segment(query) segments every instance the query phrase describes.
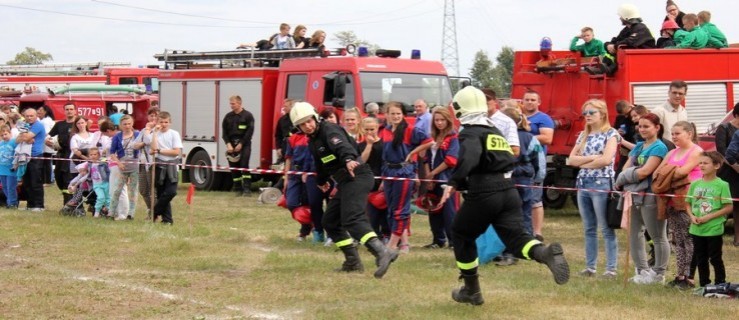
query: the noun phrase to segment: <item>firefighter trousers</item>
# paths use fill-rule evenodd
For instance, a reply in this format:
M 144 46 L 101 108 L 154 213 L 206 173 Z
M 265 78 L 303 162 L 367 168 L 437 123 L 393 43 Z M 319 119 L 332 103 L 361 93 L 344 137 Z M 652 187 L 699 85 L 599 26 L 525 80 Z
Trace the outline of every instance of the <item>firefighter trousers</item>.
M 354 169 L 355 178 L 344 178 L 337 181 L 337 191 L 333 199 L 330 200 L 323 216 L 323 225 L 329 237 L 335 242 L 338 247 L 349 245 L 353 243 L 352 238 L 359 240 L 363 244 L 368 240 L 377 236 L 371 227 L 365 212 L 365 207 L 367 203 L 367 197 L 374 184 L 373 175 L 368 165 L 364 164 Z
M 249 171 L 237 170 L 232 170 L 233 190 L 241 190 L 248 191 L 251 185 L 251 174 Z M 251 151 L 251 147 L 242 147 L 240 154 L 240 160 L 237 162 L 229 162 L 229 167 L 231 168 L 248 169 Z
M 515 187 L 499 191 L 468 194 L 454 220 L 452 228 L 455 257 L 459 268 L 463 273 L 475 274 L 478 263 L 478 255 L 476 240 L 491 224 L 506 247 L 513 255 L 519 258 L 530 259 L 529 250 L 540 242 L 531 236 L 524 228 L 521 207 L 521 201 Z

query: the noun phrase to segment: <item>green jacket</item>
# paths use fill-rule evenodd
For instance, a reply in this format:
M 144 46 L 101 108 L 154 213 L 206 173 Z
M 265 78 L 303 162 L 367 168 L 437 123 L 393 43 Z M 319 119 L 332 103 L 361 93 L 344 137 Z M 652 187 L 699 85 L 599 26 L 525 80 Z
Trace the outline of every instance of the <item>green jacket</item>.
M 697 26 L 691 31 L 677 30 L 674 35 L 674 40 L 676 44 L 676 48 L 681 48 L 700 49 L 705 48 L 708 42 L 709 36 L 707 32 L 703 29 Z
M 588 43 L 584 43 L 578 46 L 577 43 L 580 39 L 579 37 L 574 37 L 571 42 L 570 47 L 570 51 L 577 51 L 581 52 L 583 57 L 601 56 L 606 53 L 602 41 L 597 39 L 593 39 Z
M 701 28 L 709 35 L 709 39 L 706 47 L 717 48 L 723 48 L 728 47 L 728 43 L 726 38 L 724 34 L 713 24 L 709 22 L 700 25 Z

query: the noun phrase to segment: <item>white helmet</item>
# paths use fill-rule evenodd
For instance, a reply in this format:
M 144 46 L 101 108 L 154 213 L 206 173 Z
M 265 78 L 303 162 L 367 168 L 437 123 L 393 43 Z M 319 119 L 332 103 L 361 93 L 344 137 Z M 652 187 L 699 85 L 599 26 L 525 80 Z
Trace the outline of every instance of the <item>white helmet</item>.
M 641 17 L 640 13 L 638 9 L 635 5 L 627 3 L 625 3 L 620 6 L 617 12 L 621 19 L 628 21 L 628 20 Z
M 281 190 L 273 187 L 267 187 L 263 188 L 260 188 L 260 193 L 258 199 L 258 201 L 264 204 L 277 204 L 277 203 L 282 195 L 282 194 Z
M 470 114 L 479 113 L 487 113 L 488 110 L 487 103 L 484 93 L 480 90 L 472 86 L 467 86 L 456 93 L 453 99 L 453 108 L 455 112 L 455 116 L 459 119 Z
M 290 112 L 289 116 L 292 123 L 296 127 L 303 123 L 307 121 L 312 117 L 318 121 L 318 115 L 315 110 L 315 109 L 310 103 L 304 102 L 296 102 L 293 106 Z
M 240 152 L 236 152 L 230 153 L 226 152 L 226 157 L 228 162 L 239 162 L 241 158 L 241 156 Z

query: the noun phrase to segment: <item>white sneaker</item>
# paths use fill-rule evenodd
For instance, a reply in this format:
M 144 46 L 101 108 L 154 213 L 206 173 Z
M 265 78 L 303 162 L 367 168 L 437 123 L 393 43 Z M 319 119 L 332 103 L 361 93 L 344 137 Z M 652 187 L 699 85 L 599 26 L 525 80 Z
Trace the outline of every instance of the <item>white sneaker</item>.
M 328 238 L 328 236 L 324 244 L 325 247 L 329 247 L 333 245 L 334 243 L 331 238 Z
M 653 270 L 649 269 L 645 270 L 642 270 L 638 275 L 631 278 L 632 282 L 636 283 L 637 284 L 650 284 L 655 283 L 657 275 Z M 664 281 L 664 276 L 662 276 L 662 280 Z
M 117 221 L 125 220 L 128 218 L 125 216 L 119 215 L 115 217 L 114 220 Z
M 662 274 L 655 274 L 655 275 L 652 280 L 653 280 L 652 283 L 655 284 L 659 284 L 664 285 L 665 283 L 665 276 Z
M 30 208 L 30 211 L 33 212 L 42 212 L 46 210 L 43 208 L 35 207 L 37 208 Z

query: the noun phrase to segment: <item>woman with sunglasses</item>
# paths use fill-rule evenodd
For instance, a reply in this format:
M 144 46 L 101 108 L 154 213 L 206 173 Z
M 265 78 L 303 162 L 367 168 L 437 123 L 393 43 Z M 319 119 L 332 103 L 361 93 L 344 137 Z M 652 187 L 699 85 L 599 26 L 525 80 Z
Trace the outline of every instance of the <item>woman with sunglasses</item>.
M 605 241 L 606 267 L 602 277 L 611 279 L 616 277 L 618 249 L 615 231 L 607 225 L 606 214 L 609 195 L 615 175 L 614 168 L 614 161 L 618 144 L 621 138 L 617 130 L 611 127 L 608 116 L 606 102 L 594 99 L 586 101 L 582 108 L 582 115 L 585 121 L 584 129 L 580 134 L 569 156 L 570 165 L 580 168 L 576 182 L 578 207 L 583 223 L 585 243 L 586 268 L 580 272 L 580 276 L 591 277 L 596 276 L 596 270 L 598 251 L 598 242 L 597 229 L 600 229 Z

